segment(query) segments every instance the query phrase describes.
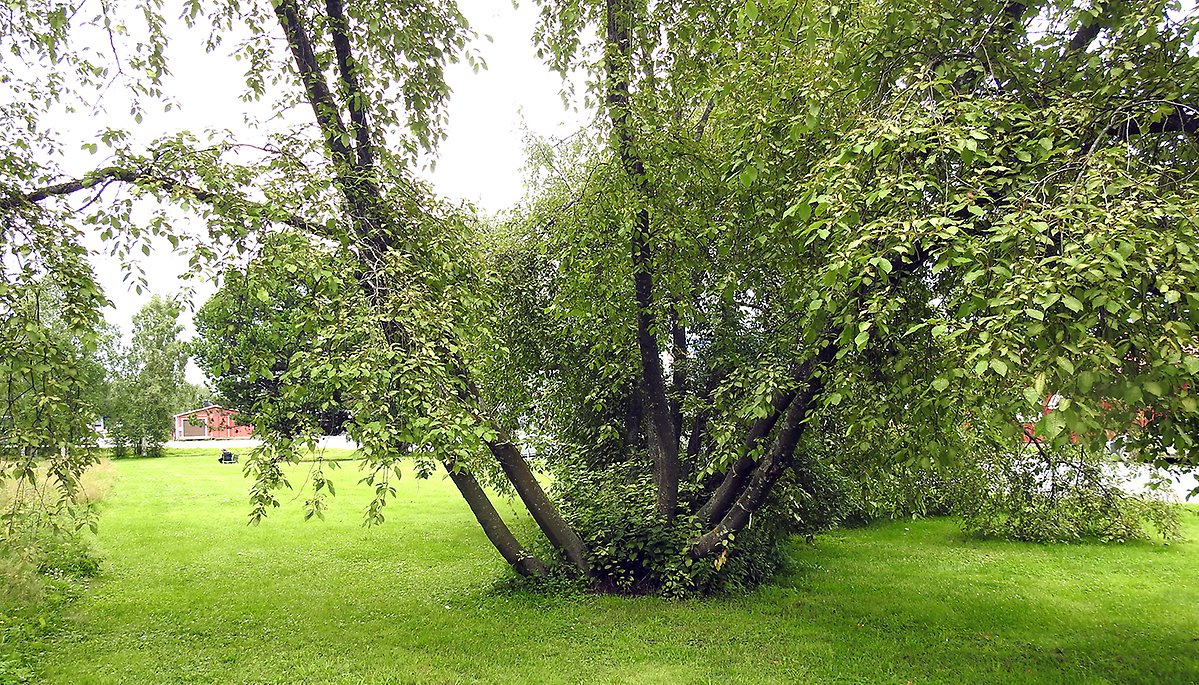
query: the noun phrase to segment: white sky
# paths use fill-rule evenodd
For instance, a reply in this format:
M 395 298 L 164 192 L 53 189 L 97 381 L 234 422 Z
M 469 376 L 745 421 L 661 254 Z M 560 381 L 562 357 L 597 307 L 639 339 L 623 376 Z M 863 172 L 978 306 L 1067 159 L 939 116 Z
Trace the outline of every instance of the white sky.
M 476 74 L 467 64 L 452 65 L 446 73 L 453 92 L 448 108 L 448 138 L 439 149 L 435 171 L 423 173 L 443 196 L 469 201 L 492 213 L 513 206 L 523 197 L 524 133 L 560 137 L 575 132 L 590 115 L 564 108 L 561 98 L 562 81 L 535 57 L 532 38 L 538 8 L 527 0 L 518 9 L 501 0 L 460 0 L 460 7 L 480 37 L 476 46 L 489 68 Z M 201 46 L 202 32 L 192 31 L 173 38 L 170 54 L 173 76 L 165 90 L 181 106 L 169 113 L 149 112 L 136 132 L 144 142 L 173 131 L 227 128 L 235 132 L 245 129 L 243 115 L 247 106 L 236 97 L 242 92 L 242 64 L 222 54 L 205 54 Z M 125 274 L 118 261 L 103 253 L 97 237 L 91 242 L 96 252 L 93 262 L 102 286 L 114 305 L 105 317 L 128 335 L 132 317 L 153 293 L 169 295 L 188 286 L 177 278 L 186 271 L 187 256 L 171 254 L 166 242 L 142 263 L 152 291 L 139 294 L 124 280 Z M 81 143 L 91 138 L 93 131 L 109 124 L 101 114 L 82 125 L 77 117 L 63 122 Z M 68 161 L 82 173 L 102 162 L 84 152 Z M 215 290 L 212 284 L 196 283 L 192 305 L 199 306 Z M 193 365 L 189 365 L 188 380 L 203 383 L 203 374 Z M 190 314 L 185 314 L 185 337 L 191 336 Z

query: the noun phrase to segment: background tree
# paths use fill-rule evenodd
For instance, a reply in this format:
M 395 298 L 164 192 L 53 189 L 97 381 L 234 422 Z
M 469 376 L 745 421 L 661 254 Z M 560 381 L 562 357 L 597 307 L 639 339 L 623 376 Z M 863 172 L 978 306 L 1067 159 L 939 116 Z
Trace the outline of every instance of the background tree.
M 183 379 L 189 354 L 188 345 L 179 339 L 182 328 L 178 321 L 180 310 L 179 303 L 154 295 L 133 318 L 132 336 L 128 348 L 117 348 L 111 358 L 109 390 L 106 412 L 108 436 L 118 457 L 131 447 L 137 456 L 161 454 L 161 444 L 170 439 L 174 426 L 173 415 L 195 399 L 196 390 Z
M 965 2 L 747 2 L 742 4 L 563 0 L 542 2 L 541 52 L 560 70 L 586 69 L 599 114 L 591 144 L 560 168 L 526 221 L 497 232 L 434 200 L 410 173 L 412 154 L 439 139 L 444 63 L 462 56 L 469 33 L 454 4 L 435 0 L 396 7 L 335 0 L 320 5 L 280 2 L 190 7 L 191 22 L 206 13 L 218 32 L 244 25 L 252 98 L 266 94 L 262 74 L 279 74 L 280 112 L 296 102 L 313 115 L 308 129 L 284 132 L 248 152 L 235 141 L 172 136 L 142 151 L 109 134 L 110 163 L 79 179 L 61 178 L 52 167 L 1 167 L 8 190 L 0 209 L 47 227 L 72 221 L 71 194 L 119 186 L 127 192 L 200 209 L 212 234 L 192 248 L 200 260 L 222 244 L 244 245 L 272 225 L 289 225 L 331 257 L 308 262 L 340 316 L 303 315 L 313 346 L 289 357 L 278 400 L 263 394 L 252 411 L 267 419 L 267 445 L 249 465 L 255 518 L 277 503 L 271 494 L 314 431 L 288 425 L 307 386 L 338 397 L 377 492 L 367 516 L 379 520 L 400 460 L 416 455 L 442 462 L 497 550 L 522 574 L 542 574 L 548 565 L 516 540 L 479 484 L 491 482 L 514 491 L 567 567 L 604 590 L 680 593 L 761 579 L 800 502 L 822 500 L 830 438 L 860 461 L 951 455 L 988 423 L 1017 437 L 1013 417 L 1056 391 L 1068 399 L 1037 429 L 1050 446 L 1102 442 L 1110 425 L 1126 426 L 1150 402 L 1162 416 L 1133 437 L 1144 446 L 1173 447 L 1184 463 L 1196 463 L 1195 335 L 1199 274 L 1195 253 L 1196 20 L 1171 3 Z M 36 57 L 89 77 L 105 72 L 68 47 L 70 17 L 34 15 L 18 27 Z M 162 71 L 162 25 L 151 6 L 137 65 L 146 71 L 135 92 L 154 98 Z M 560 489 L 546 494 L 514 434 L 535 425 Z M 83 220 L 136 239 L 127 204 L 96 201 L 82 212 Z M 327 479 L 318 471 L 310 507 L 319 512 Z M 13 121 L 24 136 L 38 111 Z
M 245 269 L 225 272 L 221 288 L 195 313 L 196 337 L 191 346 L 193 356 L 227 406 L 246 412 L 250 421 L 260 425 L 266 416 L 257 416 L 251 411 L 262 404 L 277 402 L 286 391 L 300 392 L 294 414 L 307 417 L 324 434 L 339 434 L 349 415 L 340 407 L 338 393 L 323 393 L 321 383 L 297 383 L 288 375 L 291 359 L 316 345 L 322 328 L 328 328 L 337 314 L 338 302 L 326 296 L 322 287 L 304 274 L 325 269 L 346 271 L 351 265 L 334 263 L 329 253 L 314 248 L 304 236 L 293 232 L 269 235 L 259 254 Z M 300 428 L 295 415 L 278 427 L 282 433 L 295 434 Z M 309 320 L 314 315 L 326 317 L 322 326 L 316 326 Z

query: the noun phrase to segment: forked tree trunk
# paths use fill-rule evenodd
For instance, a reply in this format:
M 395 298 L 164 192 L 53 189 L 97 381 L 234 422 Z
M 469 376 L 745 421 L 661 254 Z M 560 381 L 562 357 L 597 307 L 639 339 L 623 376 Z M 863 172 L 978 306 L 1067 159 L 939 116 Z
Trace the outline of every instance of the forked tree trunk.
M 586 547 L 580 537 L 564 520 L 537 480 L 517 446 L 510 441 L 505 433 L 501 432 L 498 440 L 488 443 L 489 448 L 535 521 L 546 536 L 564 555 L 575 568 L 584 574 L 588 574 L 590 569 L 586 554 Z
M 274 9 L 289 44 L 306 94 L 330 151 L 337 182 L 350 207 L 356 234 L 372 248 L 359 253 L 365 273 L 382 268 L 384 255 L 393 247 L 385 228 L 393 224 L 375 180 L 369 123 L 359 100 L 362 96 L 349 37 L 350 28 L 339 0 L 326 0 L 343 95 L 350 114 L 355 149 L 347 142 L 351 137 L 339 114 L 341 110 L 318 63 L 301 10 L 294 0 L 277 0 Z M 587 568 L 582 540 L 565 523 L 538 483 L 518 450 L 509 443 L 489 446 L 542 530 L 576 567 L 585 572 Z M 450 462 L 445 464 L 453 481 L 497 550 L 523 575 L 545 573 L 545 565 L 520 545 L 497 513 L 486 494 L 472 474 Z M 368 277 L 361 281 L 371 303 L 380 308 L 386 308 L 386 297 Z M 403 332 L 395 322 L 384 321 L 384 335 L 392 344 L 403 339 Z M 455 360 L 465 384 L 477 396 L 462 364 Z
M 507 562 L 521 574 L 527 576 L 544 575 L 547 571 L 545 565 L 534 555 L 521 546 L 492 504 L 485 492 L 473 475 L 463 470 L 457 470 L 453 462 L 446 459 L 443 463 L 451 479 L 467 503 L 489 540 Z
M 774 398 L 770 411 L 767 416 L 755 422 L 746 436 L 743 446 L 744 453 L 731 465 L 723 480 L 710 498 L 696 513 L 694 519 L 707 528 L 723 518 L 743 490 L 758 461 L 753 457 L 752 453 L 762 441 L 768 437 L 782 414 L 793 401 L 796 396 L 795 392 L 787 392 Z
M 744 488 L 733 504 L 715 526 L 696 540 L 689 551 L 690 556 L 697 558 L 708 556 L 727 543 L 729 536 L 740 532 L 749 522 L 751 517 L 765 502 L 778 479 L 792 463 L 792 456 L 798 441 L 805 429 L 813 401 L 820 393 L 824 382 L 818 377 L 812 377 L 804 390 L 792 399 L 781 419 L 777 434 L 762 459 L 752 471 Z

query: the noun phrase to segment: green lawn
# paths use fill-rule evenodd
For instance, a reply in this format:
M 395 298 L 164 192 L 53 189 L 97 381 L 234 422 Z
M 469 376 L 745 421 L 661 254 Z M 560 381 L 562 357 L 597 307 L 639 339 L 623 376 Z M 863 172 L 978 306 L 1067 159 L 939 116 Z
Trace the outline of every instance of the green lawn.
M 446 479 L 404 480 L 384 526 L 366 530 L 359 524 L 366 495 L 351 464 L 333 474 L 339 493 L 325 522 L 302 522 L 301 498 L 285 492 L 284 506 L 261 526 L 247 527 L 246 483 L 239 467 L 217 465 L 215 450 L 117 462 L 118 479 L 104 506 L 98 543 L 106 569 L 74 607 L 71 628 L 53 640 L 42 666 L 42 682 L 51 683 L 666 683 L 906 683 L 1051 682 L 1072 683 L 1199 683 L 1199 543 L 1052 546 L 964 541 L 951 520 L 898 523 L 826 534 L 814 545 L 795 545 L 793 571 L 753 595 L 700 601 L 582 596 L 551 597 L 504 589 L 496 582 L 509 574 Z M 1186 514 L 1185 535 L 1199 540 L 1199 516 Z

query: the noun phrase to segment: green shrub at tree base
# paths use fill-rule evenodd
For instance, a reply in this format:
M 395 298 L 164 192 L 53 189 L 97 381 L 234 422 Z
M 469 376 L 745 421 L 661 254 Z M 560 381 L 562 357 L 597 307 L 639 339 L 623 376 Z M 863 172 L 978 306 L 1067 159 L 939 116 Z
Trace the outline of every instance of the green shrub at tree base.
M 750 590 L 769 580 L 787 562 L 786 541 L 796 534 L 809 540 L 843 520 L 847 501 L 839 485 L 844 481 L 825 461 L 805 461 L 781 480 L 770 499 L 746 528 L 725 538 L 722 552 L 711 558 L 696 558 L 688 554 L 689 542 L 698 533 L 698 524 L 688 518 L 666 523 L 653 508 L 653 480 L 643 472 L 643 464 L 633 460 L 604 468 L 579 469 L 555 484 L 555 493 L 564 503 L 572 524 L 579 530 L 590 550 L 591 576 L 588 582 L 591 589 L 618 594 L 652 594 L 675 597 Z M 702 491 L 697 485 L 682 492 L 682 497 L 698 499 Z

